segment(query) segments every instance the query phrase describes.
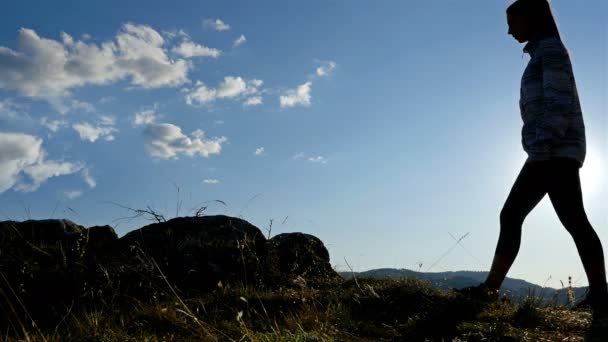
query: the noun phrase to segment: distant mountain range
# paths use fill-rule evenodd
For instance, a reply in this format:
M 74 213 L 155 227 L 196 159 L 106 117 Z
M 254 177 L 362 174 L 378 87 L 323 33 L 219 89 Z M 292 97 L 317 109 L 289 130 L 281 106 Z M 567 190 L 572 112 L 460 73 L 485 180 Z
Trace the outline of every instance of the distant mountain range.
M 460 288 L 478 285 L 486 279 L 488 272 L 484 271 L 465 271 L 443 272 L 420 272 L 407 269 L 383 268 L 359 272 L 338 272 L 343 278 L 348 279 L 354 276 L 358 278 L 373 278 L 377 279 L 394 278 L 416 278 L 428 281 L 437 288 L 443 289 Z M 556 301 L 561 304 L 568 304 L 567 288 L 563 288 L 557 289 L 549 287 L 543 287 L 526 281 L 521 279 L 516 279 L 507 277 L 503 283 L 500 289 L 501 294 L 505 294 L 513 300 L 518 301 L 531 294 L 542 297 L 544 301 Z M 588 287 L 574 287 L 576 303 L 585 297 Z

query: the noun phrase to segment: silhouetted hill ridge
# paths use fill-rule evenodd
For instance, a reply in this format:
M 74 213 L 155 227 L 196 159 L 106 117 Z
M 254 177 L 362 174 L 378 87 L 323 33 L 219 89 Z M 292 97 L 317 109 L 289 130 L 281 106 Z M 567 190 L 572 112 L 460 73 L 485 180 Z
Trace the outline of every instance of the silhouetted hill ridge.
M 376 279 L 410 277 L 428 281 L 435 287 L 442 289 L 460 288 L 478 285 L 486 279 L 488 271 L 465 271 L 423 272 L 402 268 L 403 269 L 389 268 L 380 268 L 359 272 L 337 272 L 346 279 L 350 279 L 354 275 L 360 278 L 367 277 Z M 501 287 L 500 292 L 515 298 L 522 298 L 531 293 L 542 297 L 546 300 L 556 299 L 560 303 L 564 304 L 568 301 L 567 292 L 567 288 L 556 289 L 551 287 L 544 287 L 527 281 L 523 279 L 519 279 L 507 277 Z M 574 287 L 575 296 L 577 300 L 583 299 L 589 287 Z

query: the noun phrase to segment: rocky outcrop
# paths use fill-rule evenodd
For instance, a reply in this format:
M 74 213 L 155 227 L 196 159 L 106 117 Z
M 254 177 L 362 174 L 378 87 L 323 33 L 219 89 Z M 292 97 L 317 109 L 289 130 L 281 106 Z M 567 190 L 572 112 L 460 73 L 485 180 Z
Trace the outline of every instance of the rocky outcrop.
M 319 239 L 311 235 L 300 233 L 284 233 L 267 240 L 258 228 L 243 219 L 222 215 L 195 217 L 182 217 L 145 226 L 118 238 L 113 228 L 109 226 L 82 227 L 68 220 L 8 221 L 0 222 L 0 328 L 4 332 L 9 325 L 18 325 L 33 320 L 41 324 L 55 324 L 71 310 L 81 307 L 94 307 L 108 302 L 128 304 L 133 299 L 144 301 L 159 301 L 176 295 L 186 298 L 217 289 L 220 282 L 224 286 L 243 286 L 268 289 L 289 287 L 316 286 L 324 281 L 341 279 L 331 267 L 327 250 Z
M 123 251 L 132 256 L 138 246 L 146 255 L 152 257 L 165 275 L 188 296 L 217 287 L 218 282 L 241 284 L 245 286 L 260 286 L 263 282 L 263 266 L 261 262 L 266 254 L 265 245 L 266 240 L 261 231 L 247 221 L 237 218 L 222 215 L 212 216 L 175 218 L 167 222 L 152 224 L 130 232 L 120 239 Z
M 0 223 L 0 321 L 6 322 L 9 316 L 23 323 L 33 320 L 44 320 L 48 317 L 64 311 L 64 307 L 69 307 L 84 282 L 82 278 L 84 266 L 82 262 L 86 248 L 82 239 L 85 228 L 67 220 L 44 220 L 36 221 L 30 220 L 22 222 L 6 221 Z M 4 328 L 4 323 L 0 327 Z
M 277 235 L 267 241 L 266 269 L 269 282 L 288 286 L 292 284 L 299 286 L 314 286 L 320 284 L 325 283 L 329 280 L 342 279 L 333 269 L 330 264 L 329 255 L 327 250 L 320 239 L 312 235 L 298 232 L 294 233 L 285 233 Z

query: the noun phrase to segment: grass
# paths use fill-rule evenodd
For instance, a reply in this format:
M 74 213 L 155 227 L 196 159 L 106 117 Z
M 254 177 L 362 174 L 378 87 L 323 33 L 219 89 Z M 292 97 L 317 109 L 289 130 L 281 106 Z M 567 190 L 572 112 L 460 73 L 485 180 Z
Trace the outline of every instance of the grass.
M 141 253 L 142 270 L 152 270 L 160 281 L 143 286 L 150 298 L 135 298 L 123 295 L 114 286 L 117 282 L 113 273 L 106 273 L 108 288 L 104 288 L 105 295 L 92 306 L 75 303 L 65 310 L 66 314 L 53 327 L 41 327 L 32 320 L 14 318 L 28 316 L 27 309 L 20 301 L 18 284 L 12 284 L 0 273 L 0 284 L 7 284 L 7 294 L 0 289 L 0 304 L 9 303 L 9 310 L 0 313 L 0 321 L 8 315 L 13 317 L 7 330 L 0 333 L 0 341 L 355 341 L 580 341 L 591 320 L 591 313 L 583 311 L 573 311 L 562 305 L 544 302 L 533 291 L 519 302 L 500 301 L 489 305 L 479 305 L 464 299 L 453 291 L 440 290 L 421 280 L 410 278 L 376 279 L 355 277 L 348 280 L 322 283 L 314 288 L 281 288 L 277 290 L 262 290 L 245 284 L 221 283 L 213 290 L 192 298 L 182 298 L 160 269 L 156 261 Z M 136 215 L 149 215 L 158 220 L 155 212 L 135 211 Z M 181 206 L 178 193 L 177 215 Z M 272 220 L 267 234 L 270 238 Z
M 454 292 L 435 289 L 425 282 L 417 279 L 392 279 L 382 280 L 359 278 L 336 283 L 317 289 L 285 289 L 274 291 L 261 291 L 250 287 L 223 285 L 215 290 L 195 298 L 179 298 L 167 281 L 166 286 L 174 296 L 160 302 L 145 302 L 135 299 L 128 301 L 109 301 L 95 309 L 72 309 L 54 329 L 40 329 L 22 322 L 19 330 L 15 329 L 3 337 L 3 341 L 386 341 L 573 341 L 580 340 L 590 321 L 590 313 L 572 311 L 563 306 L 542 304 L 536 297 L 530 296 L 519 303 L 498 302 L 481 307 L 467 301 Z

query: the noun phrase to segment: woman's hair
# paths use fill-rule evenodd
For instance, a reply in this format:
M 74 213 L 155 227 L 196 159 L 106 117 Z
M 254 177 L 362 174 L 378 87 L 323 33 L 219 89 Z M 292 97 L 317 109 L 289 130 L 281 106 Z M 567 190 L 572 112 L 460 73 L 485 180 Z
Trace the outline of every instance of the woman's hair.
M 555 36 L 561 39 L 558 28 L 551 10 L 551 8 L 547 0 L 517 0 L 507 8 L 507 13 L 514 15 L 518 15 L 527 17 L 534 28 L 543 34 Z

